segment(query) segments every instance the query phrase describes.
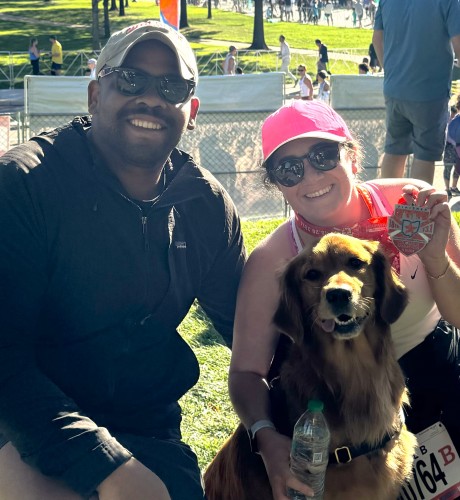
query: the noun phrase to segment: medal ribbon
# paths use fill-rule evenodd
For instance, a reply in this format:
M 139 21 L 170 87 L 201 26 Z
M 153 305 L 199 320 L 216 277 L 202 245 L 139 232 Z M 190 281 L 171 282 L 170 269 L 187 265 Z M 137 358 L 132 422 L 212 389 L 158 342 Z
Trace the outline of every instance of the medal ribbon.
M 363 185 L 357 185 L 356 187 L 364 202 L 365 203 L 371 217 L 358 222 L 352 226 L 319 227 L 309 222 L 299 214 L 295 213 L 295 222 L 298 227 L 308 234 L 318 238 L 330 233 L 335 232 L 356 237 L 359 239 L 367 239 L 380 242 L 385 252 L 389 258 L 395 270 L 399 273 L 400 268 L 399 255 L 399 251 L 394 245 L 389 237 L 387 228 L 388 220 L 388 216 L 374 216 L 375 211 L 370 193 Z

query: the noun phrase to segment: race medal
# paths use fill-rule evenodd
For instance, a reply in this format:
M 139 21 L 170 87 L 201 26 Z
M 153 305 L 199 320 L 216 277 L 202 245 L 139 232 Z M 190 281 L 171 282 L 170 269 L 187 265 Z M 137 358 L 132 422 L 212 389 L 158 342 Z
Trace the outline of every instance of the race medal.
M 422 250 L 430 240 L 433 234 L 434 228 L 434 222 L 429 219 L 430 210 L 426 208 L 410 205 L 400 204 L 396 204 L 394 212 L 392 216 L 388 218 L 388 234 L 396 248 L 405 255 L 409 256 Z

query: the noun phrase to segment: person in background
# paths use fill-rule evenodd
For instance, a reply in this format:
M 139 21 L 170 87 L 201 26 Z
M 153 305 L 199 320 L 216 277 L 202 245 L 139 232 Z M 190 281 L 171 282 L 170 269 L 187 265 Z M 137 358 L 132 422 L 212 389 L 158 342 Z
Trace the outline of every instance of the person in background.
M 280 71 L 283 72 L 291 78 L 294 82 L 294 87 L 297 83 L 297 80 L 290 70 L 289 67 L 291 60 L 290 46 L 286 41 L 285 37 L 282 35 L 279 36 L 280 47 L 280 51 L 278 56 L 281 60 L 281 66 Z
M 386 137 L 381 166 L 381 177 L 403 177 L 408 155 L 413 153 L 414 159 L 411 170 L 410 176 L 433 183 L 435 161 L 440 161 L 444 150 L 454 55 L 460 57 L 460 2 L 456 0 L 422 0 L 416 1 L 380 0 L 375 19 L 372 42 L 381 65 L 384 69 L 384 92 L 386 111 Z
M 333 26 L 333 5 L 330 0 L 326 0 L 326 3 L 324 9 L 324 13 L 327 23 L 328 26 Z
M 319 101 L 292 100 L 267 118 L 262 127 L 263 166 L 266 182 L 281 192 L 292 209 L 292 217 L 283 223 L 252 251 L 245 268 L 238 294 L 229 382 L 230 397 L 236 411 L 247 430 L 258 424 L 255 439 L 267 471 L 275 500 L 285 500 L 287 486 L 308 495 L 308 488 L 292 475 L 289 466 L 291 439 L 277 431 L 270 421 L 269 388 L 271 364 L 281 338 L 272 320 L 280 299 L 279 274 L 284 265 L 301 251 L 318 241 L 320 235 L 335 231 L 380 241 L 400 278 L 408 289 L 410 297 L 409 305 L 399 320 L 391 325 L 391 332 L 399 362 L 407 378 L 412 405 L 407 410 L 406 425 L 415 434 L 440 420 L 444 423 L 458 450 L 460 446 L 460 324 L 460 309 L 458 305 L 460 290 L 460 230 L 450 212 L 446 194 L 417 179 L 381 179 L 362 183 L 358 181 L 360 151 L 344 120 L 329 106 Z M 427 209 L 434 224 L 434 233 L 423 250 L 409 257 L 399 253 L 388 238 L 386 224 L 377 232 L 371 222 L 376 217 L 387 217 L 402 197 L 405 203 Z M 290 340 L 283 336 L 283 342 L 289 344 Z
M 229 48 L 229 51 L 225 59 L 222 64 L 223 72 L 224 75 L 233 75 L 235 74 L 236 62 L 236 58 L 237 50 L 235 46 L 231 45 Z
M 286 22 L 290 22 L 293 21 L 293 11 L 292 0 L 284 0 L 285 16 L 285 20 Z
M 354 9 L 358 23 L 358 27 L 361 28 L 363 27 L 362 22 L 363 17 L 364 13 L 364 9 L 362 4 L 361 4 L 359 0 L 354 3 Z
M 323 70 L 327 71 L 328 69 L 327 67 L 329 62 L 328 53 L 328 49 L 326 45 L 322 43 L 320 39 L 315 39 L 315 43 L 318 48 L 317 70 L 319 71 Z
M 232 341 L 236 293 L 245 258 L 240 222 L 235 206 L 219 182 L 177 146 L 184 133 L 195 128 L 199 102 L 195 94 L 199 74 L 193 51 L 184 35 L 162 23 L 148 20 L 113 33 L 97 59 L 97 79 L 88 83 L 89 116 L 75 118 L 71 123 L 40 135 L 6 153 L 0 160 L 0 317 L 0 496 L 2 500 L 36 499 L 57 500 L 204 500 L 197 457 L 181 439 L 179 399 L 199 380 L 199 366 L 196 356 L 177 330 L 196 298 L 228 346 Z
M 370 59 L 368 63 L 373 73 L 382 71 L 381 70 L 380 64 L 373 44 L 371 43 L 369 46 L 368 54 Z M 371 2 L 371 5 L 373 5 L 373 2 Z
M 368 65 L 369 64 L 367 64 L 363 62 L 358 65 L 358 73 L 361 75 L 366 75 L 369 73 L 370 69 Z
M 89 58 L 87 62 L 87 66 L 89 70 L 89 75 L 91 79 L 95 79 L 97 78 L 96 69 L 97 60 L 93 58 Z
M 305 65 L 298 65 L 297 72 L 299 75 L 300 99 L 305 100 L 313 100 L 313 90 L 314 92 L 312 80 L 309 74 L 307 73 Z
M 329 104 L 330 98 L 330 87 L 329 74 L 324 70 L 322 70 L 317 73 L 318 90 L 317 99 L 325 102 Z
M 35 75 L 40 75 L 40 69 L 39 65 L 40 59 L 40 51 L 38 48 L 38 39 L 36 38 L 31 38 L 30 40 L 29 51 L 29 57 L 32 68 L 32 74 Z
M 59 76 L 61 74 L 63 61 L 63 52 L 61 43 L 57 40 L 56 36 L 52 35 L 48 38 L 51 44 L 51 75 L 55 76 Z
M 457 187 L 459 175 L 455 167 L 459 159 L 456 150 L 456 143 L 450 136 L 448 132 L 443 157 L 444 168 L 443 177 L 447 194 L 449 198 L 460 195 L 460 191 Z M 457 104 L 450 106 L 450 115 L 449 122 L 456 117 L 460 110 L 460 94 L 457 98 Z M 452 172 L 452 185 L 450 185 L 450 180 L 451 174 Z

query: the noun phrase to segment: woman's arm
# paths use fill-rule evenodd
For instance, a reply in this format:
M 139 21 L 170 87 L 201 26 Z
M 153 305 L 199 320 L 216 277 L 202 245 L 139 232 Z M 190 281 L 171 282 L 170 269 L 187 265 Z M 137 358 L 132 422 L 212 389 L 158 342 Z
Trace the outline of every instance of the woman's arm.
M 444 319 L 455 326 L 460 327 L 460 309 L 458 305 L 458 297 L 460 293 L 460 230 L 456 221 L 452 216 L 448 203 L 447 194 L 443 191 L 438 191 L 432 186 L 422 181 L 415 179 L 382 179 L 378 181 L 391 205 L 398 203 L 402 195 L 408 204 L 415 203 L 416 206 L 424 207 L 430 209 L 430 217 L 434 222 L 434 232 L 431 239 L 424 249 L 419 252 L 419 256 L 425 268 L 432 293 L 438 308 Z
M 238 295 L 232 355 L 229 378 L 229 386 L 230 396 L 235 409 L 245 427 L 250 428 L 257 420 L 271 420 L 268 388 L 265 378 L 268 373 L 278 340 L 279 335 L 271 322 L 279 297 L 278 272 L 289 252 L 289 245 L 286 225 L 284 224 L 252 253 L 245 267 Z M 287 486 L 311 495 L 311 490 L 292 475 L 289 468 L 289 459 L 291 440 L 270 428 L 263 428 L 256 433 L 257 444 L 267 471 L 275 500 L 287 500 L 286 491 Z

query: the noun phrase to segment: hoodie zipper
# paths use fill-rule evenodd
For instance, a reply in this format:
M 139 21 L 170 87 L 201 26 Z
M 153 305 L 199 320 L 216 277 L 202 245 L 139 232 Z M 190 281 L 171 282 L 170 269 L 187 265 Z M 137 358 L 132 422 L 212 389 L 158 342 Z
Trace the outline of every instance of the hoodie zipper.
M 141 216 L 142 230 L 143 237 L 144 241 L 144 247 L 145 251 L 149 251 L 148 232 L 148 217 L 144 215 L 144 214 L 141 208 L 143 215 Z

